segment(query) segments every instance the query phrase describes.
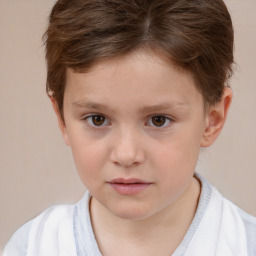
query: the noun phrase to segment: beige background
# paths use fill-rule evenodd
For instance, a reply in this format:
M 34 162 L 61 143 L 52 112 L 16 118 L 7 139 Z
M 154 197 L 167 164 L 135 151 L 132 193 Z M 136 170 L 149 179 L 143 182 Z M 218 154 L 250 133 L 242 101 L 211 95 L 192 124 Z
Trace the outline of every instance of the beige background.
M 11 235 L 18 227 L 39 213 L 47 207 L 54 204 L 74 202 L 80 198 L 84 191 L 77 175 L 72 159 L 70 149 L 65 146 L 59 133 L 56 120 L 49 101 L 45 93 L 45 74 L 44 51 L 41 39 L 42 34 L 46 26 L 47 16 L 55 0 L 38 1 L 34 0 L 0 0 L 0 169 L 0 228 L 0 251 Z M 226 125 L 222 134 L 213 147 L 203 151 L 199 161 L 198 170 L 217 187 L 222 193 L 241 207 L 252 214 L 256 215 L 256 205 L 255 201 L 256 191 L 256 90 L 256 20 L 255 16 L 256 0 L 227 0 L 227 4 L 233 17 L 236 38 L 235 51 L 237 70 L 231 82 L 234 93 L 234 99 Z

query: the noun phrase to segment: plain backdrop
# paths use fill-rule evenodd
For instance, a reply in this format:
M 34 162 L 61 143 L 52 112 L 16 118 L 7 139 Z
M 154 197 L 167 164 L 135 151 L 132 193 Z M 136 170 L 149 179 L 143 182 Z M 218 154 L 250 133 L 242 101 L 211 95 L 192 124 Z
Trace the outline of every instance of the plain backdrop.
M 46 75 L 43 44 L 41 38 L 46 27 L 48 15 L 55 1 L 51 0 L 38 1 L 34 0 L 0 0 L 0 204 L 0 251 L 16 229 L 51 205 L 65 203 L 73 203 L 80 199 L 85 190 L 76 173 L 70 149 L 64 144 L 49 100 L 45 92 L 45 85 Z M 231 83 L 234 93 L 234 98 L 227 122 L 221 135 L 212 147 L 202 151 L 198 165 L 197 170 L 221 191 L 224 195 L 251 214 L 256 215 L 256 71 L 256 20 L 255 16 L 256 0 L 228 0 L 226 2 L 233 18 L 235 33 L 235 45 L 236 71 Z

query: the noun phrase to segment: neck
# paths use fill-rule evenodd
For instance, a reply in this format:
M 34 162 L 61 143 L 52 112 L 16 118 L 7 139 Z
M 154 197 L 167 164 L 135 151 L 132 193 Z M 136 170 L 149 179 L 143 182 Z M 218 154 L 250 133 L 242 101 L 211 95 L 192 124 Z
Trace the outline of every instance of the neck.
M 177 199 L 174 203 L 163 210 L 145 219 L 137 220 L 123 219 L 114 215 L 106 209 L 103 205 L 93 198 L 92 198 L 90 207 L 92 224 L 99 247 L 104 256 L 109 255 L 125 255 L 126 250 L 128 255 L 165 255 L 164 253 L 159 254 L 159 250 L 164 250 L 165 246 L 168 252 L 167 256 L 176 249 L 181 242 L 187 231 L 192 221 L 195 214 L 200 193 L 200 183 L 195 179 L 193 179 L 190 185 L 179 199 Z M 114 252 L 110 252 L 111 248 L 114 248 Z M 170 237 L 170 239 L 162 239 L 166 237 Z M 135 250 L 131 253 L 132 247 Z M 155 246 L 155 252 L 152 247 Z M 130 248 L 127 250 L 123 249 L 125 248 Z

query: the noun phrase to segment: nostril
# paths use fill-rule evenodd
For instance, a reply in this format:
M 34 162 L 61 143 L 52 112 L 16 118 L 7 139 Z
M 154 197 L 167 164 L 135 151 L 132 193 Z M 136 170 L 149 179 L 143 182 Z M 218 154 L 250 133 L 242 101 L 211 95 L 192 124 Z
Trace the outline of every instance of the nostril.
M 116 165 L 127 167 L 130 167 L 139 165 L 139 162 L 129 161 L 131 162 L 125 161 L 111 161 Z

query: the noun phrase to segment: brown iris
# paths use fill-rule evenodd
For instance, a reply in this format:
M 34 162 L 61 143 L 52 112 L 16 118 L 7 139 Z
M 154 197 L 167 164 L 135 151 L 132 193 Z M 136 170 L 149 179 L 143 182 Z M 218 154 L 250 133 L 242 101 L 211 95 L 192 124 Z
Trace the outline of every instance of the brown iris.
M 155 116 L 153 117 L 152 118 L 152 122 L 155 126 L 159 127 L 164 125 L 166 121 L 166 117 L 164 116 Z
M 95 126 L 99 126 L 103 125 L 105 121 L 105 117 L 104 116 L 96 115 L 94 116 L 92 116 L 92 121 Z

